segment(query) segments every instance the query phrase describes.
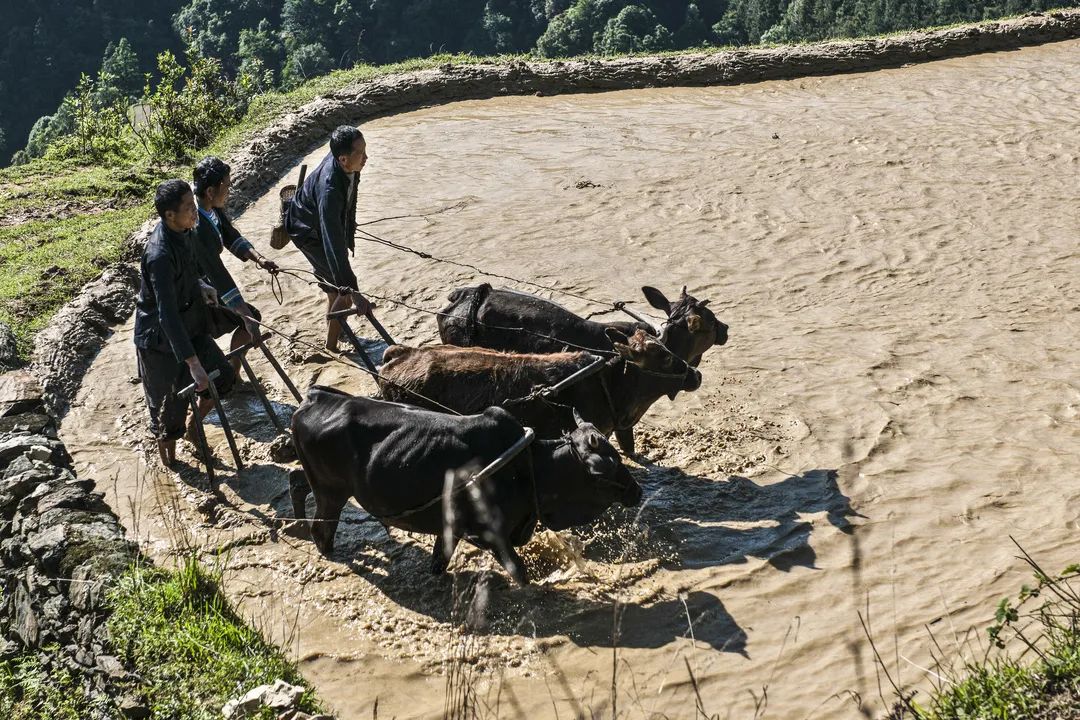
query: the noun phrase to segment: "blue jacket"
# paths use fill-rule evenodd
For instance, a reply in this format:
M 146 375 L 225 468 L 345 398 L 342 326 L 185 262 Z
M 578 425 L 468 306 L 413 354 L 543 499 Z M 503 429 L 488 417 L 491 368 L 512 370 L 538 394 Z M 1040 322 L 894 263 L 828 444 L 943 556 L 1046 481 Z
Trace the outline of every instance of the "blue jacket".
M 225 213 L 218 209 L 207 210 L 200 208 L 198 223 L 193 234 L 192 250 L 198 264 L 200 272 L 209 284 L 213 286 L 218 294 L 218 299 L 221 304 L 235 308 L 244 302 L 236 283 L 224 265 L 221 258 L 222 251 L 227 247 L 231 253 L 246 262 L 248 253 L 252 248 L 252 244 L 237 231 Z
M 286 217 L 286 230 L 296 245 L 321 244 L 331 271 L 333 283 L 338 286 L 358 287 L 355 275 L 350 266 L 347 251 L 353 250 L 356 225 L 357 188 L 360 179 L 357 174 L 349 192 L 350 178 L 341 168 L 332 153 L 328 153 L 315 171 L 308 175 L 288 206 Z

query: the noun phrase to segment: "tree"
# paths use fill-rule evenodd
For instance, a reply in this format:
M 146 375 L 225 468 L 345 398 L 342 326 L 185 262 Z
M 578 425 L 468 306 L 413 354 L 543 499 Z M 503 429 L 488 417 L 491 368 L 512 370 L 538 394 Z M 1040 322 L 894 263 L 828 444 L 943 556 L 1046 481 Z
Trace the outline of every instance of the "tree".
M 608 18 L 616 14 L 627 4 L 625 0 L 576 0 L 571 7 L 551 20 L 547 28 L 537 41 L 537 51 L 545 57 L 563 57 L 592 52 L 594 43 L 594 35 L 603 28 Z
M 285 55 L 284 47 L 277 32 L 272 29 L 269 20 L 263 18 L 256 29 L 247 28 L 240 31 L 239 44 L 237 55 L 240 62 L 239 66 L 242 71 L 253 73 L 256 63 L 272 72 L 281 68 Z
M 121 38 L 116 44 L 110 43 L 107 47 L 99 73 L 95 97 L 95 102 L 98 107 L 110 106 L 122 101 L 128 103 L 138 97 L 143 85 L 143 77 L 139 70 L 137 56 L 126 38 Z
M 301 46 L 292 51 L 289 55 L 282 72 L 282 79 L 284 84 L 289 87 L 294 87 L 299 85 L 309 78 L 328 73 L 334 66 L 325 47 L 320 43 L 316 42 Z
M 608 20 L 595 42 L 594 50 L 602 54 L 614 54 L 662 50 L 671 46 L 672 34 L 668 29 L 658 22 L 651 10 L 640 5 L 629 5 L 621 10 L 616 16 Z

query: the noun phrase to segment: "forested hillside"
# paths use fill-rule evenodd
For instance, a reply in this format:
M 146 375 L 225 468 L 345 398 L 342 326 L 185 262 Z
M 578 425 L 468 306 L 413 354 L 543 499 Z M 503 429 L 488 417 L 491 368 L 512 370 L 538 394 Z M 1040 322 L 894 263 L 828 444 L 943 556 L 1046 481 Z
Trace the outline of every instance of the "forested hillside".
M 292 87 L 313 76 L 362 62 L 379 64 L 444 52 L 477 54 L 532 53 L 542 57 L 659 51 L 701 46 L 787 42 L 862 35 L 996 17 L 1031 10 L 1080 5 L 1078 0 L 157 0 L 38 0 L 8 4 L 0 45 L 0 165 L 23 147 L 15 162 L 40 156 L 57 138 L 72 132 L 77 121 L 73 103 L 62 103 L 66 94 L 74 93 L 83 72 L 97 79 L 90 99 L 98 108 L 141 97 L 147 72 L 161 73 L 157 56 L 163 51 L 219 59 L 227 75 L 247 74 L 249 84 L 261 87 Z

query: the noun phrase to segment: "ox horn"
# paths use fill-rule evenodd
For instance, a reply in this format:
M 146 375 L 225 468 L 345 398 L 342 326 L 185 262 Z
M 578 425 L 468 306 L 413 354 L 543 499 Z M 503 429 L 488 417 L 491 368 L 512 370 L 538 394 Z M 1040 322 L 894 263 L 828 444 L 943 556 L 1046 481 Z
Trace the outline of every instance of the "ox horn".
M 578 428 L 580 428 L 585 422 L 581 417 L 576 408 L 577 407 L 572 407 L 573 417 Z

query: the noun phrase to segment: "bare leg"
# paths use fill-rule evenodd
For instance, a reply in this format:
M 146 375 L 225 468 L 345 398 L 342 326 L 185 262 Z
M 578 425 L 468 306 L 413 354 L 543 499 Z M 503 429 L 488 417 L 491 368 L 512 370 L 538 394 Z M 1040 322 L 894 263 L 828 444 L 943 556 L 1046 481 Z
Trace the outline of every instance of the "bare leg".
M 200 396 L 198 402 L 198 418 L 189 415 L 184 438 L 193 443 L 197 441 L 197 435 L 195 423 L 202 422 L 209 413 L 214 408 L 214 401 L 212 397 L 204 397 Z
M 244 325 L 234 331 L 231 337 L 230 350 L 234 350 L 251 341 L 252 337 Z M 233 367 L 235 375 L 239 378 L 240 374 L 241 360 L 239 354 L 229 361 Z
M 327 312 L 333 312 L 349 308 L 352 304 L 352 297 L 349 295 L 340 295 L 335 292 L 327 292 Z M 326 343 L 325 348 L 336 353 L 341 331 L 337 320 L 328 320 Z
M 316 506 L 314 519 L 311 523 L 311 531 L 312 537 L 319 551 L 325 556 L 331 555 L 333 551 L 334 541 L 339 518 L 342 510 L 347 501 L 347 497 L 332 496 L 328 497 L 316 494 Z

